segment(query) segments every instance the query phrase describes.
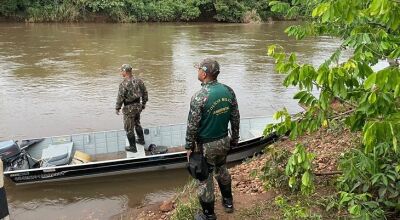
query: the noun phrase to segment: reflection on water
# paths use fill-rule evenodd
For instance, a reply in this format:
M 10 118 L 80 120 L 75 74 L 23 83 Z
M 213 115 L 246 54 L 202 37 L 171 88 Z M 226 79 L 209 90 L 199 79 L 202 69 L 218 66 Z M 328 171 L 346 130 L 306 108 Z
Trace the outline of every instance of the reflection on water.
M 274 61 L 265 55 L 267 45 L 279 43 L 287 50 L 296 52 L 300 60 L 317 65 L 340 45 L 338 40 L 329 38 L 315 38 L 299 41 L 288 38 L 283 31 L 289 24 L 279 22 L 272 24 L 156 24 L 0 24 L 0 139 L 16 139 L 57 135 L 122 128 L 122 118 L 113 114 L 118 85 L 121 80 L 118 69 L 122 63 L 132 63 L 136 72 L 144 81 L 149 91 L 149 101 L 142 115 L 142 124 L 146 126 L 185 122 L 191 95 L 201 87 L 192 64 L 210 56 L 217 58 L 221 66 L 220 80 L 233 88 L 236 92 L 242 117 L 269 115 L 285 105 L 292 112 L 300 110 L 292 99 L 294 88 L 285 89 L 281 84 L 283 76 L 276 74 L 273 69 Z M 100 181 L 30 187 L 22 189 L 10 186 L 8 190 L 12 213 L 16 219 L 24 219 L 28 216 L 39 219 L 40 215 L 58 216 L 62 219 L 74 219 L 84 215 L 102 218 L 107 218 L 128 207 L 134 207 L 144 201 L 153 201 L 175 186 L 181 186 L 186 180 L 186 173 L 175 174 L 176 178 L 159 178 L 160 174 L 142 175 L 147 181 L 141 181 L 134 176 L 114 177 Z
M 116 215 L 129 208 L 133 208 L 145 204 L 151 204 L 171 198 L 176 189 L 188 181 L 188 176 L 185 170 L 175 170 L 167 172 L 155 172 L 150 175 L 146 174 L 123 175 L 104 178 L 105 177 L 72 181 L 65 183 L 55 183 L 39 185 L 15 186 L 7 182 L 7 193 L 11 212 L 14 219 L 44 219 L 43 214 L 48 217 L 55 216 L 59 219 L 90 219 L 89 217 L 96 219 L 102 219 Z M 174 175 L 173 179 L 169 178 Z

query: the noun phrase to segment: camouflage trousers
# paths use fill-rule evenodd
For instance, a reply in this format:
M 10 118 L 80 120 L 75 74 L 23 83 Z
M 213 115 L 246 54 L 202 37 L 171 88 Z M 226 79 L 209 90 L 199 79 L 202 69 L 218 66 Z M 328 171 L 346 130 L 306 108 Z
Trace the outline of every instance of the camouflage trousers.
M 124 106 L 122 110 L 123 114 L 124 129 L 125 129 L 128 138 L 131 137 L 135 137 L 135 130 L 138 135 L 138 138 L 144 138 L 139 136 L 139 135 L 143 135 L 143 130 L 141 126 L 140 120 L 140 116 L 142 108 L 141 104 L 139 103 L 135 104 Z
M 230 148 L 230 139 L 228 135 L 227 137 L 211 142 L 203 144 L 203 151 L 208 164 L 209 164 L 210 173 L 207 179 L 203 181 L 198 181 L 198 188 L 197 193 L 200 200 L 204 202 L 211 202 L 215 201 L 214 188 L 214 184 L 213 175 L 219 183 L 223 185 L 227 185 L 231 183 L 231 177 L 228 171 L 226 164 L 226 160 L 227 154 Z

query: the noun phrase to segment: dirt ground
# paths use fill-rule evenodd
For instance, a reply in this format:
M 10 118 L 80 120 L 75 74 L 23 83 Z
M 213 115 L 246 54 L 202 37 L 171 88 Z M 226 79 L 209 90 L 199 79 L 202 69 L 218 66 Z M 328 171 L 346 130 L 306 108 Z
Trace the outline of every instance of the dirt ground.
M 266 191 L 263 186 L 262 181 L 256 177 L 252 177 L 252 173 L 256 171 L 260 171 L 269 157 L 267 153 L 230 168 L 230 172 L 232 176 L 232 184 L 234 199 L 235 212 L 231 214 L 224 213 L 221 203 L 219 194 L 216 190 L 216 212 L 218 219 L 225 220 L 244 219 L 240 214 L 245 210 L 266 202 L 272 204 L 277 194 L 274 190 Z M 301 143 L 307 146 L 308 151 L 315 153 L 316 157 L 314 160 L 314 173 L 328 173 L 337 171 L 337 161 L 341 154 L 351 147 L 355 143 L 356 135 L 352 134 L 346 130 L 330 130 L 322 129 L 314 133 L 305 135 L 299 138 L 295 142 L 285 138 L 274 144 L 277 147 L 292 150 L 297 143 Z M 175 204 L 172 197 L 170 201 L 165 201 L 164 204 L 160 203 L 128 210 L 113 219 L 144 219 L 142 220 L 158 219 L 162 220 L 169 219 L 172 214 Z M 246 218 L 247 219 L 263 219 L 278 218 L 276 213 L 272 210 L 267 213 L 263 213 L 264 217 Z M 323 187 L 319 190 L 325 191 Z

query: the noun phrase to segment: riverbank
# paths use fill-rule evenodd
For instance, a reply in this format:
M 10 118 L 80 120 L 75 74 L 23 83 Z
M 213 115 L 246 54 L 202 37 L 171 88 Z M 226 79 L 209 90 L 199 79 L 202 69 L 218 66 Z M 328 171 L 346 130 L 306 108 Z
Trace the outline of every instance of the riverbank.
M 235 212 L 231 214 L 224 213 L 220 200 L 219 192 L 216 189 L 216 212 L 218 219 L 281 219 L 297 213 L 312 219 L 320 217 L 324 219 L 336 218 L 339 215 L 346 215 L 341 211 L 334 211 L 326 209 L 333 205 L 330 203 L 336 195 L 334 184 L 336 176 L 338 159 L 342 153 L 351 148 L 357 137 L 357 135 L 339 127 L 332 129 L 322 129 L 312 134 L 305 135 L 297 139 L 296 142 L 284 138 L 276 144 L 268 147 L 268 151 L 275 150 L 287 150 L 292 151 L 297 143 L 302 143 L 308 146 L 307 150 L 316 154 L 314 162 L 314 171 L 317 175 L 315 181 L 315 192 L 310 196 L 300 196 L 297 194 L 292 194 L 289 189 L 284 187 L 278 188 L 268 188 L 262 180 L 263 168 L 267 161 L 271 160 L 271 154 L 267 152 L 242 163 L 230 169 L 235 205 Z M 189 214 L 197 209 L 195 190 L 195 184 L 189 183 L 182 192 L 177 192 L 174 198 L 162 203 L 130 210 L 115 217 L 115 219 L 182 219 L 177 216 L 177 212 L 185 213 Z

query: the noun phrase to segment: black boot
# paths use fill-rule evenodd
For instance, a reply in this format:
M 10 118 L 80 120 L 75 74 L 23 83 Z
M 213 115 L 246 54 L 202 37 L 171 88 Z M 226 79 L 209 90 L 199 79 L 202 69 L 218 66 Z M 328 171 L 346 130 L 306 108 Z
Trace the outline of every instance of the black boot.
M 203 211 L 202 212 L 195 215 L 194 219 L 197 220 L 215 220 L 217 219 L 215 214 L 214 211 L 214 201 L 210 202 L 204 202 L 200 200 L 200 203 Z
M 137 152 L 135 137 L 136 136 L 127 136 L 129 143 L 130 146 L 125 147 L 125 150 L 128 151 L 135 153 Z
M 228 185 L 223 185 L 219 180 L 218 183 L 221 192 L 222 198 L 222 204 L 224 208 L 225 212 L 230 213 L 232 213 L 234 209 L 233 204 L 233 200 L 231 188 L 231 183 L 227 184 Z
M 143 129 L 140 127 L 135 127 L 135 130 L 138 138 L 137 143 L 143 145 L 145 144 Z

